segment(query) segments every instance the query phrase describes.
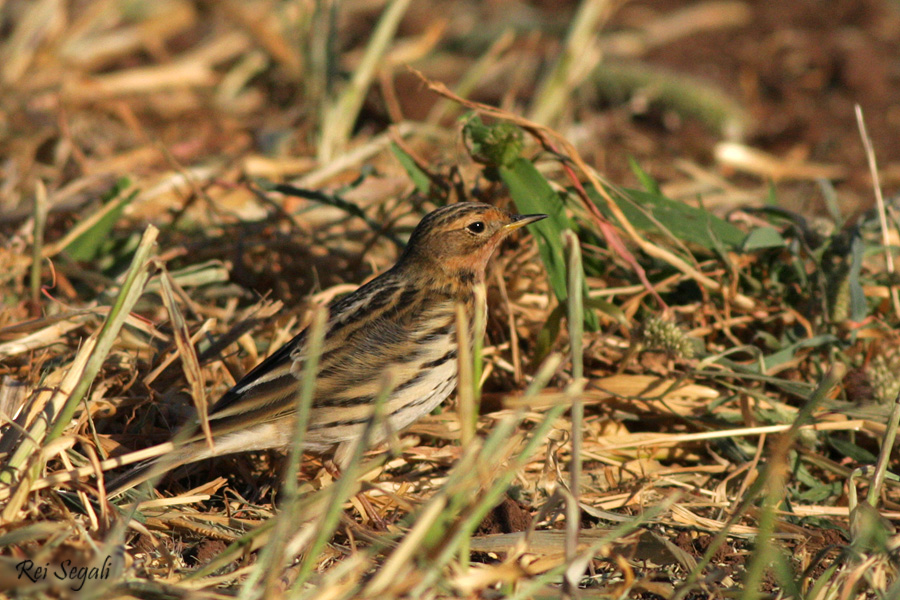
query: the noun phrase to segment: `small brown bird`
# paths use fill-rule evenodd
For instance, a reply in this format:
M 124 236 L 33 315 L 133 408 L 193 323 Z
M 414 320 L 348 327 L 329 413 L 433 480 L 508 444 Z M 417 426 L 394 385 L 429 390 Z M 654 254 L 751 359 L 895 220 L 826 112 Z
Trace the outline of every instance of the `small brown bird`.
M 457 383 L 456 305 L 463 303 L 470 325 L 469 344 L 485 331 L 473 331 L 476 311 L 486 312 L 486 305 L 475 306 L 475 285 L 484 282 L 486 264 L 499 243 L 516 229 L 542 219 L 547 215 L 513 215 L 502 209 L 478 202 L 461 202 L 437 209 L 424 217 L 413 232 L 405 250 L 391 269 L 330 305 L 304 449 L 316 453 L 334 452 L 334 462 L 342 467 L 350 457 L 371 415 L 386 372 L 393 372 L 395 385 L 382 405 L 386 426 L 373 434 L 372 444 L 385 440 L 390 431 L 399 431 L 430 412 L 451 394 Z M 168 456 L 140 466 L 111 484 L 110 493 L 118 493 L 164 471 L 191 462 L 242 451 L 289 447 L 293 437 L 306 335 L 304 330 L 247 374 L 210 409 L 208 417 L 215 445 L 211 450 L 200 434 L 177 448 L 177 456 Z

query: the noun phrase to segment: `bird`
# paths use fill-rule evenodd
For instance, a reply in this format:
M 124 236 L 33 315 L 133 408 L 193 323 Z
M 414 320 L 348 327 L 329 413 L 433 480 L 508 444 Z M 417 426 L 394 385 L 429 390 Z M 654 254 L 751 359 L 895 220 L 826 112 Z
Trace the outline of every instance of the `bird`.
M 475 286 L 484 284 L 486 267 L 497 246 L 513 231 L 547 217 L 543 214 L 514 215 L 507 210 L 484 203 L 467 201 L 445 205 L 425 215 L 414 229 L 404 250 L 392 268 L 329 305 L 303 450 L 315 454 L 331 453 L 338 470 L 348 463 L 372 415 L 378 394 L 383 393 L 385 373 L 391 372 L 394 384 L 382 403 L 383 425 L 370 435 L 369 443 L 374 445 L 405 428 L 440 405 L 456 389 L 458 369 L 457 305 L 462 303 L 469 323 L 468 341 L 470 346 L 484 334 L 485 318 L 475 319 L 476 311 L 486 316 L 484 294 L 476 306 Z M 245 375 L 207 411 L 213 443 L 210 448 L 202 433 L 177 444 L 168 443 L 173 452 L 136 466 L 132 471 L 111 482 L 108 491 L 112 496 L 179 466 L 201 460 L 246 451 L 289 448 L 293 440 L 308 332 L 306 328 Z

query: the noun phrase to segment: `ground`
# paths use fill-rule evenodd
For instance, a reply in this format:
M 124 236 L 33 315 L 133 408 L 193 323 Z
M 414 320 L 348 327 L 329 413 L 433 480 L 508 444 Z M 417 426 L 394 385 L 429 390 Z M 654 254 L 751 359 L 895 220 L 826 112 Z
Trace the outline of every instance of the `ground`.
M 87 581 L 98 595 L 222 597 L 236 593 L 269 598 L 294 585 L 302 594 L 338 597 L 559 597 L 568 567 L 583 597 L 680 598 L 890 598 L 898 595 L 895 523 L 900 516 L 892 405 L 898 390 L 900 304 L 883 247 L 898 245 L 895 200 L 900 179 L 900 7 L 890 0 L 535 2 L 436 0 L 406 3 L 162 0 L 154 3 L 11 0 L 0 8 L 0 309 L 0 548 L 0 586 L 22 596 L 67 596 L 73 577 L 22 586 L 21 563 L 91 566 L 117 556 L 112 574 Z M 417 220 L 439 204 L 474 199 L 552 218 L 502 244 L 487 275 L 488 316 L 479 420 L 472 432 L 457 397 L 336 479 L 327 456 L 304 456 L 296 490 L 283 487 L 284 452 L 247 453 L 194 465 L 135 498 L 105 496 L 115 458 L 169 439 L 203 396 L 210 402 L 308 323 L 311 311 L 392 266 Z M 576 489 L 582 510 L 575 541 L 567 505 L 574 461 L 583 465 Z M 583 262 L 566 269 L 565 228 L 576 231 Z M 869 160 L 875 158 L 887 208 L 879 214 Z M 111 338 L 92 349 L 88 336 L 103 329 Z M 569 318 L 583 295 L 587 318 Z M 75 482 L 51 476 L 83 467 Z M 573 425 L 585 433 L 581 448 L 573 447 Z

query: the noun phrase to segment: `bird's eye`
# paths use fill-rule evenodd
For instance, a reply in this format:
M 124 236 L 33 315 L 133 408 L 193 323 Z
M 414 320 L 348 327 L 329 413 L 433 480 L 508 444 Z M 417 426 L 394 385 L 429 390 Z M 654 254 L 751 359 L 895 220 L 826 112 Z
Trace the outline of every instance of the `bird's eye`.
M 468 225 L 467 228 L 470 232 L 477 234 L 481 233 L 485 230 L 485 226 L 483 222 L 477 221 L 479 222 L 474 222 Z

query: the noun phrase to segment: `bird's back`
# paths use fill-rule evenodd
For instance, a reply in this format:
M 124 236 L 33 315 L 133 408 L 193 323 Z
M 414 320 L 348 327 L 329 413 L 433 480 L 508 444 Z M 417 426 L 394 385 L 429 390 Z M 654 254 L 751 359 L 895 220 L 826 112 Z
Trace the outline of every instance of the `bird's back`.
M 447 397 L 455 387 L 457 370 L 456 302 L 472 300 L 453 286 L 430 285 L 396 271 L 386 273 L 331 306 L 323 348 L 320 358 L 313 404 L 306 435 L 306 449 L 322 452 L 337 444 L 358 438 L 372 413 L 376 398 L 388 384 L 391 390 L 381 410 L 391 430 L 398 431 L 430 411 Z M 296 411 L 306 335 L 302 334 L 258 366 L 228 391 L 212 409 L 209 416 L 214 435 L 224 446 L 222 453 L 235 451 L 231 446 L 242 444 L 237 439 L 252 436 L 256 447 L 260 446 L 260 436 L 267 436 L 266 447 L 289 446 L 293 435 L 292 419 L 284 419 Z

